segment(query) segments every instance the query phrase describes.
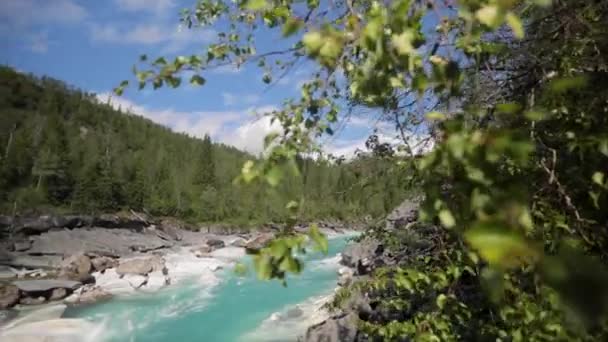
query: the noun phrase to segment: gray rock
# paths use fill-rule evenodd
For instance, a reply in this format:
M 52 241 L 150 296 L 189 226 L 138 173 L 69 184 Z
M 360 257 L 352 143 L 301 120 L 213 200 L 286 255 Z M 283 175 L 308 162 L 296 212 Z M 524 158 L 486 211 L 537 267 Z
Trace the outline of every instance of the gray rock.
M 274 234 L 266 233 L 268 234 L 262 234 L 254 238 L 247 242 L 245 248 L 250 249 L 260 249 L 265 247 L 268 243 L 274 239 Z
M 181 241 L 183 238 L 181 231 L 185 228 L 181 222 L 175 219 L 171 218 L 167 218 L 162 220 L 157 228 L 159 230 L 165 233 L 167 236 L 176 241 Z
M 0 285 L 0 309 L 6 309 L 11 307 L 15 305 L 19 301 L 20 295 L 18 287 L 11 285 Z
M 237 238 L 230 242 L 230 244 L 231 246 L 244 248 L 247 244 L 247 242 L 245 239 L 238 237 Z
M 19 300 L 19 304 L 24 305 L 40 305 L 46 302 L 46 298 L 42 296 L 38 296 L 40 297 L 23 297 Z
M 172 247 L 173 243 L 166 241 L 151 233 L 138 233 L 128 229 L 84 228 L 73 230 L 52 231 L 38 236 L 30 237 L 33 241 L 32 247 L 28 252 L 32 254 L 40 254 L 71 255 L 77 253 L 83 253 L 89 255 L 93 255 L 115 257 L 130 255 L 136 250 L 148 251 Z
M 389 214 L 386 218 L 386 229 L 390 230 L 395 229 L 399 229 L 405 227 L 409 223 L 415 222 L 418 218 L 418 212 L 420 204 L 423 199 L 422 195 L 417 197 L 411 198 L 405 200 Z
M 32 244 L 31 241 L 27 240 L 21 240 L 23 241 L 18 241 L 14 243 L 13 247 L 14 251 L 18 252 L 22 252 L 27 250 L 30 249 Z
M 367 239 L 357 243 L 352 243 L 347 246 L 342 253 L 342 258 L 341 263 L 346 266 L 355 269 L 357 275 L 360 275 L 369 273 L 375 258 L 383 252 L 383 247 L 378 242 L 368 239 Z
M 0 250 L 0 265 L 4 265 L 11 266 L 19 268 L 36 269 L 54 269 L 58 268 L 62 260 L 61 256 L 55 255 L 49 255 L 35 256 L 22 253 L 7 253 L 9 252 L 2 253 Z
M 152 271 L 152 266 L 150 262 L 146 259 L 130 259 L 132 260 L 127 260 L 120 263 L 116 270 L 117 273 L 121 275 L 129 274 L 133 274 L 146 275 Z
M 133 213 L 121 213 L 119 214 L 103 214 L 98 216 L 94 218 L 93 223 L 94 226 L 108 228 L 124 228 L 128 229 L 141 230 L 146 227 L 150 225 L 150 220 L 145 214 Z
M 69 257 L 62 261 L 61 268 L 59 275 L 60 278 L 65 279 L 75 280 L 81 282 L 88 282 L 90 278 L 90 274 L 92 270 L 92 266 L 91 261 L 89 257 L 83 254 L 76 254 Z
M 64 298 L 68 295 L 68 291 L 64 288 L 57 288 L 52 290 L 49 299 L 50 301 L 54 301 L 59 300 Z
M 54 279 L 41 279 L 39 280 L 26 280 L 14 281 L 12 284 L 16 286 L 20 291 L 27 293 L 36 293 L 47 292 L 54 289 L 59 288 L 63 288 L 73 290 L 81 286 L 81 283 L 77 281 Z
M 357 328 L 356 324 L 358 319 L 354 313 L 350 313 L 332 317 L 319 324 L 311 326 L 307 331 L 303 341 L 306 342 L 352 342 L 356 340 L 357 334 Z
M 92 258 L 91 262 L 93 269 L 98 272 L 103 272 L 107 269 L 110 268 L 114 268 L 118 266 L 118 260 L 113 258 L 107 257 L 102 257 L 104 256 L 100 257 Z
M 164 259 L 157 255 L 150 256 L 125 260 L 120 263 L 116 270 L 119 275 L 132 274 L 146 275 L 154 271 L 160 271 L 165 272 L 165 266 Z
M 75 303 L 88 304 L 94 303 L 105 300 L 111 299 L 113 296 L 109 293 L 102 289 L 101 287 L 96 286 L 88 288 L 81 293 L 77 298 Z
M 223 248 L 225 247 L 225 243 L 223 240 L 215 239 L 208 239 L 206 243 L 207 245 L 214 249 Z

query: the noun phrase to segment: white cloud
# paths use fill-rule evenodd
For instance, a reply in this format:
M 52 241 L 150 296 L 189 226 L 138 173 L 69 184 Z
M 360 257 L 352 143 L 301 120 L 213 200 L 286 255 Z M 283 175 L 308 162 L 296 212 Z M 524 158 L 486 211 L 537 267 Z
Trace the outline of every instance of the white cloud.
M 130 11 L 134 12 L 139 11 L 150 11 L 160 13 L 172 8 L 176 5 L 173 0 L 115 0 L 115 2 L 119 8 L 126 11 Z
M 172 53 L 177 52 L 193 44 L 209 42 L 215 38 L 216 32 L 211 29 L 189 30 L 182 30 L 177 27 L 173 28 L 156 24 L 140 24 L 132 28 L 121 28 L 115 25 L 110 24 L 104 25 L 92 24 L 90 27 L 91 38 L 93 41 L 118 44 L 134 44 L 147 45 L 166 44 L 162 51 L 164 53 Z
M 194 137 L 201 138 L 207 133 L 215 140 L 257 155 L 263 151 L 263 139 L 269 133 L 280 129 L 278 123 L 270 124 L 270 118 L 262 115 L 277 108 L 270 106 L 265 106 L 239 111 L 211 111 L 181 112 L 170 109 L 158 110 L 152 110 L 124 98 L 114 96 L 108 93 L 97 94 L 98 101 L 105 103 L 110 103 L 114 108 L 142 116 L 162 125 L 172 128 L 174 131 L 188 134 Z M 251 113 L 255 113 L 257 118 L 252 118 Z
M 67 24 L 81 22 L 87 15 L 87 11 L 81 6 L 77 4 L 72 0 L 2 0 L 0 3 L 0 19 L 4 22 L 14 27 L 23 29 L 35 25 L 47 23 L 54 23 Z
M 228 92 L 223 92 L 222 95 L 223 102 L 225 106 L 248 105 L 252 105 L 258 103 L 260 99 L 259 95 L 251 94 L 236 94 Z
M 256 155 L 262 153 L 264 149 L 264 139 L 266 135 L 275 132 L 281 132 L 281 125 L 277 122 L 271 123 L 271 118 L 262 114 L 271 112 L 277 108 L 273 106 L 264 106 L 247 111 L 244 113 L 250 113 L 254 112 L 258 114 L 258 118 L 242 123 L 242 122 L 234 129 L 225 131 L 220 137 L 220 141 L 226 144 L 231 145 L 237 148 L 251 153 Z

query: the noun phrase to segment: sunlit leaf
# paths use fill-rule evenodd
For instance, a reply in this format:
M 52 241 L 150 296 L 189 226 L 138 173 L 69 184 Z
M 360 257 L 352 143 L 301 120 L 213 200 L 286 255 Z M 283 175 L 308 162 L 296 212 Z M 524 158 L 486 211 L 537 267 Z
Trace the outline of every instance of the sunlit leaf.
M 465 232 L 465 238 L 471 247 L 477 251 L 485 261 L 492 265 L 507 269 L 537 260 L 541 254 L 520 234 L 512 230 L 499 221 L 490 221 L 488 222 L 479 222 L 472 228 Z

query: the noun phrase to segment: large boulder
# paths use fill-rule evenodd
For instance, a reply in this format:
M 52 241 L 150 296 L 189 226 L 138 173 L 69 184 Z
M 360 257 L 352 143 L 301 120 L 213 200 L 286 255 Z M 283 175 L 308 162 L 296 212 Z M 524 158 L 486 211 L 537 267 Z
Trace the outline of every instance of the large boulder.
M 135 213 L 134 212 L 130 213 L 104 214 L 95 217 L 93 221 L 93 225 L 97 227 L 110 228 L 123 228 L 137 230 L 141 230 L 151 224 L 151 220 L 145 214 Z
M 163 258 L 157 255 L 151 255 L 153 256 L 142 257 L 125 260 L 120 263 L 117 268 L 116 271 L 119 275 L 132 274 L 146 275 L 150 273 L 155 271 L 159 271 L 166 272 L 165 262 Z
M 107 269 L 110 268 L 114 268 L 118 266 L 118 260 L 114 258 L 106 257 L 102 256 L 100 257 L 96 257 L 92 259 L 91 258 L 91 263 L 94 270 L 98 272 L 103 272 Z
M 266 233 L 268 234 L 262 234 L 249 240 L 245 246 L 246 247 L 244 248 L 257 250 L 266 247 L 267 244 L 274 239 L 274 234 Z
M 390 213 L 386 218 L 386 229 L 390 230 L 404 228 L 410 223 L 415 222 L 418 218 L 418 212 L 420 204 L 424 198 L 422 196 L 410 198 L 405 200 Z
M 69 257 L 63 260 L 60 271 L 59 276 L 60 278 L 74 280 L 85 283 L 91 282 L 91 276 L 92 266 L 91 259 L 87 256 L 83 254 L 77 254 Z
M 18 288 L 14 285 L 0 285 L 0 309 L 6 309 L 11 307 L 18 303 L 20 297 L 20 293 Z
M 183 238 L 181 231 L 186 228 L 185 227 L 182 222 L 172 218 L 166 218 L 162 220 L 158 226 L 157 229 L 163 232 L 170 238 L 176 241 L 181 241 Z
M 362 275 L 370 272 L 378 255 L 382 254 L 383 250 L 383 246 L 376 241 L 370 239 L 366 239 L 356 243 L 349 244 L 342 253 L 341 263 L 346 266 L 355 269 L 357 275 Z
M 305 342 L 351 342 L 356 340 L 357 336 L 357 316 L 353 313 L 349 313 L 331 317 L 323 322 L 312 326 L 308 329 L 303 340 Z
M 217 239 L 211 239 L 207 240 L 206 244 L 215 250 L 216 249 L 223 248 L 225 247 L 225 243 L 223 240 Z
M 242 248 L 246 247 L 247 243 L 248 242 L 244 239 L 240 237 L 236 237 L 236 238 L 229 242 L 230 246 Z
M 134 259 L 126 260 L 120 263 L 116 270 L 119 275 L 132 274 L 146 275 L 152 271 L 152 265 L 148 259 L 140 258 Z

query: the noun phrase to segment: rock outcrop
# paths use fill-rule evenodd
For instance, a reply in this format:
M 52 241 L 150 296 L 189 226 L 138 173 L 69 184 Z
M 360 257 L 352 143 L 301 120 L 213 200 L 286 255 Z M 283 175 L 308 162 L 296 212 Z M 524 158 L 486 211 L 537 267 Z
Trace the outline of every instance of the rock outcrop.
M 346 266 L 355 269 L 355 274 L 359 275 L 368 274 L 377 261 L 377 256 L 383 253 L 383 246 L 376 241 L 370 239 L 366 239 L 358 243 L 349 244 L 342 253 L 342 258 L 341 263 Z
M 344 342 L 355 341 L 357 337 L 358 331 L 356 323 L 358 318 L 354 313 L 348 313 L 334 316 L 316 325 L 311 326 L 306 333 L 303 339 L 303 342 Z

